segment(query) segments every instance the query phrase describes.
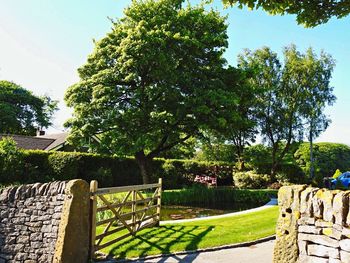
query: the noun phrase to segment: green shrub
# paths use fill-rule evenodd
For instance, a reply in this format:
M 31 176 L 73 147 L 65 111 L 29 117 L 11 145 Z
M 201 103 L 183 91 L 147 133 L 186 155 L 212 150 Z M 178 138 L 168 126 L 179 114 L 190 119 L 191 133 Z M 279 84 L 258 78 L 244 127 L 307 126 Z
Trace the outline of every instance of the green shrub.
M 323 186 L 323 182 L 325 177 L 331 177 L 336 169 L 338 169 L 342 171 L 346 171 L 350 166 L 350 147 L 346 145 L 337 143 L 315 143 L 313 148 L 314 150 L 314 162 L 315 174 L 314 182 L 320 186 Z M 294 156 L 298 165 L 302 168 L 305 174 L 309 174 L 311 165 L 310 158 L 309 143 L 303 143 L 296 152 Z
M 262 205 L 266 203 L 270 200 L 270 196 L 276 196 L 276 191 L 254 190 L 246 190 L 234 189 L 230 187 L 207 188 L 206 186 L 197 185 L 190 188 L 172 191 L 165 191 L 162 196 L 162 204 L 167 205 L 181 205 L 185 206 L 187 205 L 192 206 L 212 208 L 233 208 L 237 204 L 246 204 L 252 207 Z
M 35 150 L 17 150 L 19 155 L 12 159 L 0 154 L 0 167 L 2 170 L 0 177 L 0 184 L 8 184 L 16 182 L 24 184 L 26 183 L 45 182 L 56 180 L 67 180 L 79 178 L 87 181 L 98 180 L 100 187 L 116 186 L 142 184 L 142 178 L 137 164 L 134 158 L 124 158 L 102 155 L 72 152 L 50 152 Z M 223 163 L 201 162 L 182 160 L 175 160 L 155 159 L 150 166 L 152 181 L 156 182 L 160 176 L 163 178 L 164 189 L 170 189 L 179 188 L 192 185 L 195 175 L 206 175 L 218 177 L 218 185 L 232 185 L 232 173 L 233 167 Z M 4 169 L 2 167 L 7 167 L 11 164 L 12 169 Z M 15 161 L 9 162 L 14 159 Z
M 267 188 L 267 187 L 271 182 L 271 176 L 266 174 L 257 174 L 256 172 L 252 171 L 247 171 L 245 172 L 235 172 L 233 175 L 234 185 L 239 188 L 242 189 L 258 189 Z
M 23 157 L 21 151 L 17 148 L 16 143 L 12 138 L 8 138 L 4 137 L 0 142 L 0 184 L 7 184 L 14 183 L 21 180 L 20 175 L 23 163 Z
M 285 163 L 278 166 L 277 171 L 276 178 L 278 182 L 283 184 L 287 183 L 298 184 L 303 184 L 307 182 L 307 178 L 303 171 L 298 165 L 291 163 Z

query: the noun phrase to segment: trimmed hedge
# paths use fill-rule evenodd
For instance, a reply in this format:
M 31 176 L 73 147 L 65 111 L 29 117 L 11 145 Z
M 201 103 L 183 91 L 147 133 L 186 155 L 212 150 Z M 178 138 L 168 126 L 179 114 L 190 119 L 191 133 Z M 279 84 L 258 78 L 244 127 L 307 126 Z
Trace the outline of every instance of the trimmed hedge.
M 265 204 L 270 201 L 270 197 L 274 197 L 278 194 L 276 190 L 245 190 L 235 189 L 227 187 L 213 188 L 209 188 L 198 185 L 187 189 L 165 191 L 162 196 L 162 205 L 178 205 L 187 206 L 185 205 L 193 206 L 211 208 L 216 208 L 227 209 L 232 208 L 239 204 L 242 206 L 247 205 L 251 207 L 259 206 Z
M 0 184 L 12 184 L 16 183 L 23 184 L 39 182 L 47 182 L 57 180 L 83 179 L 87 181 L 98 180 L 100 187 L 118 186 L 138 184 L 142 184 L 142 178 L 137 164 L 134 158 L 124 158 L 93 154 L 73 152 L 50 152 L 35 150 L 21 150 L 15 169 L 18 172 L 14 174 L 3 168 L 6 158 L 0 154 Z M 207 175 L 218 176 L 218 185 L 232 185 L 232 174 L 233 166 L 220 163 L 214 163 L 183 160 L 175 160 L 155 159 L 151 164 L 151 178 L 153 182 L 157 181 L 159 177 L 163 178 L 164 189 L 174 189 L 192 185 L 195 175 Z

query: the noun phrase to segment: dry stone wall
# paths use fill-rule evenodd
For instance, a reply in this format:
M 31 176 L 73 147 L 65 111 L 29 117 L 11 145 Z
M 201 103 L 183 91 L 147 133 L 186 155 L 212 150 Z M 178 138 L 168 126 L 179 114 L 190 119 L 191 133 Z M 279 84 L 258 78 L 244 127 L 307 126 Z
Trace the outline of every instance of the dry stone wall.
M 64 202 L 66 182 L 51 182 L 53 183 L 25 185 L 7 188 L 0 190 L 0 263 L 15 262 L 27 263 L 42 262 L 52 262 L 53 256 L 55 252 L 55 246 L 58 235 L 58 230 Z
M 288 263 L 299 262 L 331 263 L 350 262 L 350 218 L 349 207 L 350 191 L 344 191 L 323 189 L 307 187 L 304 185 L 281 187 L 278 195 L 280 211 L 276 231 L 276 241 L 274 251 L 274 262 Z

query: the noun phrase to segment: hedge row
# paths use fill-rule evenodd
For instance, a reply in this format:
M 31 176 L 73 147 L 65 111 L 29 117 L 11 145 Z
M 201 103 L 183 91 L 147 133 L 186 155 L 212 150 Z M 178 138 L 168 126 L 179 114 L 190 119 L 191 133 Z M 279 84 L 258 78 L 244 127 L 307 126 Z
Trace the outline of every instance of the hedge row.
M 219 188 L 209 188 L 198 186 L 186 189 L 165 191 L 162 196 L 162 204 L 167 205 L 187 205 L 201 207 L 222 209 L 249 208 L 255 207 L 266 204 L 270 200 L 270 197 L 277 197 L 277 190 L 248 190 L 234 189 L 229 187 Z
M 100 187 L 119 186 L 137 184 L 142 184 L 142 178 L 136 161 L 132 158 L 123 158 L 92 154 L 72 152 L 52 152 L 27 150 L 29 151 L 20 151 L 15 160 L 0 154 L 0 184 L 10 184 L 17 183 L 21 184 L 59 180 L 83 179 L 87 181 L 98 180 Z M 151 164 L 151 177 L 153 182 L 157 181 L 159 177 L 163 177 L 164 189 L 171 189 L 184 187 L 192 184 L 193 180 L 196 175 L 211 175 L 218 176 L 218 185 L 232 185 L 232 174 L 233 166 L 216 163 L 203 162 L 180 160 L 174 160 L 156 159 Z

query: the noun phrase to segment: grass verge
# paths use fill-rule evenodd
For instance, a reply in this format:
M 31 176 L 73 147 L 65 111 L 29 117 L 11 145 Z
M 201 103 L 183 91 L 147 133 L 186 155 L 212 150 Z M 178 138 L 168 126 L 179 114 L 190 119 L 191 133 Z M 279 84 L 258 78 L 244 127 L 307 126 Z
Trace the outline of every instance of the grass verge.
M 103 253 L 108 254 L 116 258 L 127 258 L 142 257 L 150 255 L 165 254 L 182 251 L 187 251 L 238 243 L 255 240 L 275 234 L 275 228 L 278 212 L 278 206 L 259 211 L 220 219 L 213 219 L 177 224 L 169 224 L 158 227 L 154 227 L 142 230 L 134 237 L 130 237 L 102 250 Z M 114 239 L 118 236 L 112 235 L 103 242 Z M 98 228 L 96 232 L 101 232 L 103 228 Z

